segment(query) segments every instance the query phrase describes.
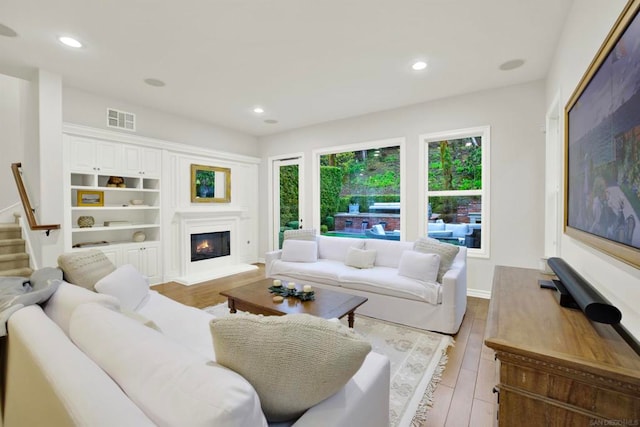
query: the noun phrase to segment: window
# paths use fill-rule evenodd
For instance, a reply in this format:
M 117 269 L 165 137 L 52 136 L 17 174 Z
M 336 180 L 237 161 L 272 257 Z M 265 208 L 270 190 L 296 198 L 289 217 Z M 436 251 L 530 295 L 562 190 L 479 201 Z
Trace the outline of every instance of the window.
M 425 209 L 426 235 L 444 242 L 469 248 L 469 255 L 488 257 L 488 226 L 489 222 L 488 195 L 489 127 L 483 127 L 421 136 L 424 151 L 425 171 L 424 181 L 426 198 Z
M 315 188 L 318 193 L 316 211 L 321 234 L 340 237 L 375 238 L 390 240 L 400 240 L 402 219 L 401 204 L 401 146 L 405 140 L 396 139 L 332 148 L 316 152 L 316 172 L 317 184 Z

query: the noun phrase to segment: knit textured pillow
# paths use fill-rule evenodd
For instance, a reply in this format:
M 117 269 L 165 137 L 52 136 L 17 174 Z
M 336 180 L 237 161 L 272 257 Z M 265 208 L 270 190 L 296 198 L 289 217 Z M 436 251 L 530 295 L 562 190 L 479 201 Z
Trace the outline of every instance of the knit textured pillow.
M 295 314 L 283 316 L 262 316 L 250 314 L 237 314 L 232 316 L 213 319 L 210 324 L 216 358 L 218 363 L 238 373 L 250 382 L 258 393 L 264 414 L 269 422 L 289 421 L 298 417 L 308 409 L 340 390 L 358 370 L 371 349 L 371 345 L 344 325 L 306 314 Z
M 443 243 L 436 239 L 424 237 L 415 241 L 413 250 L 420 252 L 436 254 L 440 255 L 440 263 L 437 278 L 437 283 L 442 283 L 442 279 L 444 275 L 451 267 L 455 258 L 459 251 L 459 247 L 451 244 Z
M 84 251 L 65 253 L 58 257 L 58 266 L 62 269 L 65 281 L 88 289 L 93 291 L 96 283 L 101 279 L 117 269 L 101 250 L 93 249 Z
M 300 240 L 311 240 L 315 241 L 317 233 L 316 229 L 296 229 L 292 230 L 284 230 L 283 240 L 291 239 Z

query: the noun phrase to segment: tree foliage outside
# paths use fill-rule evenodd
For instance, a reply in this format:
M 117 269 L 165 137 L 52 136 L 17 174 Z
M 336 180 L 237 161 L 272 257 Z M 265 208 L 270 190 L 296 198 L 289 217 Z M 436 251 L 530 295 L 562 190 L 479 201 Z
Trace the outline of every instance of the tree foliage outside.
M 335 167 L 341 171 L 341 188 L 335 199 L 335 209 L 331 214 L 338 212 L 347 212 L 349 203 L 358 204 L 361 212 L 367 212 L 369 206 L 376 202 L 400 202 L 400 165 L 399 160 L 400 146 L 388 147 L 331 154 L 321 156 L 320 161 L 321 167 Z M 321 208 L 322 219 L 326 217 L 325 213 L 331 211 L 328 204 Z M 321 183 L 323 179 L 321 175 Z
M 430 142 L 428 153 L 428 191 L 478 190 L 482 189 L 482 146 L 480 137 L 469 137 L 459 139 Z M 450 197 L 428 197 L 432 212 L 439 213 L 446 223 L 451 221 L 455 216 L 459 203 L 467 198 Z
M 299 220 L 298 204 L 299 198 L 299 189 L 298 185 L 299 181 L 299 170 L 298 165 L 290 165 L 280 167 L 280 223 L 282 227 L 291 222 Z
M 340 193 L 342 186 L 342 178 L 343 172 L 341 168 L 333 166 L 320 166 L 320 204 L 321 224 L 333 227 L 333 216 L 337 211 Z M 328 216 L 332 219 L 327 220 Z
M 482 150 L 480 138 L 475 138 L 463 138 L 455 140 L 433 142 L 429 143 L 428 164 L 429 168 L 428 179 L 428 187 L 430 191 L 463 190 L 482 189 Z

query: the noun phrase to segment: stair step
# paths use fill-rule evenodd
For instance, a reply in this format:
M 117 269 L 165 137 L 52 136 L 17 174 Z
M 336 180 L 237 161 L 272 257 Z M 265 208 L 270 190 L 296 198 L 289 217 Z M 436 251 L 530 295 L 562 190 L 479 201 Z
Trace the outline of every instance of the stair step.
M 18 254 L 12 254 L 0 255 L 0 270 L 4 270 L 24 268 L 29 268 L 29 255 L 25 253 L 20 253 Z
M 25 252 L 25 241 L 22 239 L 5 239 L 0 241 L 0 255 L 9 254 L 21 253 Z
M 33 272 L 34 271 L 30 268 L 16 268 L 18 269 L 2 270 L 0 272 L 0 277 L 17 276 L 26 277 L 30 277 Z
M 20 225 L 12 223 L 0 223 L 0 240 L 9 239 L 17 239 L 21 238 L 21 229 Z

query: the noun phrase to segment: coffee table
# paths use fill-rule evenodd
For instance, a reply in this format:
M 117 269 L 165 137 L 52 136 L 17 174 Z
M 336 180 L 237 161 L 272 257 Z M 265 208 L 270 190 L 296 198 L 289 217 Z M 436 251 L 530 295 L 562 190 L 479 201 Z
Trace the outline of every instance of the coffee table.
M 353 329 L 354 319 L 354 313 L 357 308 L 368 300 L 367 298 L 314 287 L 315 299 L 311 301 L 302 301 L 294 297 L 289 297 L 278 303 L 273 301 L 274 294 L 270 293 L 268 289 L 273 283 L 273 279 L 263 279 L 247 285 L 220 292 L 220 294 L 228 298 L 228 305 L 231 313 L 235 313 L 239 310 L 256 314 L 273 315 L 281 315 L 301 313 L 309 314 L 326 319 L 348 317 L 348 326 Z M 296 284 L 297 289 L 302 291 L 302 285 Z M 282 286 L 286 286 L 284 280 Z

